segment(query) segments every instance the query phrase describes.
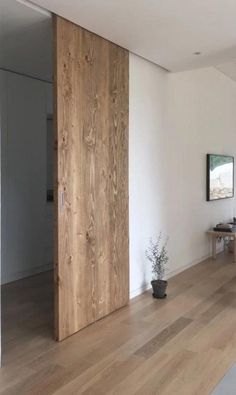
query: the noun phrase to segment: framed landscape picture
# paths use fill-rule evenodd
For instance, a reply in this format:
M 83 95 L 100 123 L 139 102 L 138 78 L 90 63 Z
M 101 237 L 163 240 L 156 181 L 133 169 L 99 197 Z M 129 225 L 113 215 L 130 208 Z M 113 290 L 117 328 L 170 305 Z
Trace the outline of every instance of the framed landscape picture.
M 234 195 L 234 157 L 225 155 L 207 154 L 207 201 L 219 200 L 220 199 L 232 198 Z

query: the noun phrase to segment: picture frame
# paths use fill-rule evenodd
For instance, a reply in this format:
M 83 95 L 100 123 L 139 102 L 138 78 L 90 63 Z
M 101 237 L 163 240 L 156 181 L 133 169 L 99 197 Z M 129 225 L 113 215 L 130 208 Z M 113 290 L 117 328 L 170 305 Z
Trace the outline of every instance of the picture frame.
M 213 201 L 231 198 L 235 197 L 234 196 L 234 157 L 229 155 L 207 154 L 207 177 L 206 200 L 209 201 Z

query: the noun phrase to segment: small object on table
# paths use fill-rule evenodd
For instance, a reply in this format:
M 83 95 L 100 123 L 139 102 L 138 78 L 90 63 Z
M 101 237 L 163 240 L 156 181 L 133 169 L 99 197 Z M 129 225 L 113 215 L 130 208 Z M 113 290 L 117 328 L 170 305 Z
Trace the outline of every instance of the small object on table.
M 214 230 L 210 230 L 206 232 L 212 237 L 212 258 L 215 259 L 216 259 L 216 242 L 218 238 L 222 238 L 229 237 L 233 239 L 234 245 L 234 249 L 233 262 L 236 263 L 236 231 Z M 216 229 L 215 227 L 214 229 Z
M 220 231 L 218 230 L 226 232 L 229 232 L 227 231 L 232 232 L 236 231 L 236 225 L 233 223 L 220 223 L 216 225 L 213 229 L 215 231 Z

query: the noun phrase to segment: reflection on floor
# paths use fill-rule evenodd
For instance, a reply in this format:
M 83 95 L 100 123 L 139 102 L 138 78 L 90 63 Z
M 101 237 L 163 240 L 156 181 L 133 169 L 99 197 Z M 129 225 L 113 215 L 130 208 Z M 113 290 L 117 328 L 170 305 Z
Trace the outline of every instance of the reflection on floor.
M 53 339 L 53 272 L 50 271 L 8 284 L 2 286 L 2 340 L 3 366 L 7 366 L 12 360 L 12 359 L 27 353 L 27 350 L 32 350 L 32 345 L 46 339 L 51 343 Z
M 151 394 L 166 395 L 190 395 L 194 394 L 209 395 L 236 359 L 236 265 L 232 264 L 232 255 L 219 255 L 215 263 L 210 259 L 176 276 L 169 281 L 168 296 L 167 300 L 154 300 L 149 291 L 131 301 L 130 306 L 119 311 L 92 325 L 61 343 L 57 343 L 52 340 L 52 282 L 50 273 L 37 276 L 3 287 L 3 296 L 4 312 L 3 316 L 4 332 L 4 366 L 0 373 L 0 394 L 41 394 L 46 395 L 55 393 L 59 395 L 82 394 L 111 394 L 130 395 L 134 394 L 147 395 Z

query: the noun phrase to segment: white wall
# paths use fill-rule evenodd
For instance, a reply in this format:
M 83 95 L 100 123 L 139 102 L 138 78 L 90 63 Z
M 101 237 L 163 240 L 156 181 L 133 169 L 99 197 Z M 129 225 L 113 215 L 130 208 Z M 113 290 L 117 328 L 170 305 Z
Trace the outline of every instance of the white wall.
M 219 221 L 228 220 L 236 214 L 235 199 L 206 203 L 205 156 L 208 152 L 236 155 L 236 83 L 215 69 L 211 68 L 171 74 L 137 56 L 130 54 L 130 170 L 130 276 L 131 297 L 137 294 L 148 287 L 151 278 L 150 267 L 146 264 L 145 251 L 149 238 L 160 231 L 169 236 L 170 275 L 190 265 L 200 261 L 210 254 L 210 243 L 204 231 Z M 0 82 L 9 80 L 8 107 L 8 133 L 2 136 L 7 148 L 3 150 L 4 155 L 14 154 L 14 159 L 8 168 L 7 182 L 2 193 L 7 205 L 3 206 L 3 228 L 2 237 L 6 248 L 2 252 L 2 282 L 11 281 L 42 270 L 48 267 L 49 243 L 45 242 L 45 229 L 50 229 L 49 220 L 51 209 L 46 204 L 43 185 L 46 181 L 45 155 L 46 131 L 46 115 L 51 112 L 47 84 L 7 73 L 8 79 L 1 71 Z M 22 202 L 18 189 L 14 189 L 13 173 L 17 170 L 34 174 L 33 188 L 26 190 Z M 19 140 L 16 147 L 10 144 L 13 137 Z M 30 252 L 25 252 L 30 240 L 32 247 Z M 24 213 L 29 215 L 30 222 L 26 223 Z M 15 210 L 13 206 L 18 201 L 20 209 Z M 35 162 L 41 169 L 39 175 L 39 169 L 32 167 Z M 25 145 L 29 154 L 22 154 Z M 38 92 L 32 101 L 32 92 Z M 3 157 L 3 169 L 7 162 Z M 1 89 L 1 99 L 5 90 Z M 13 113 L 9 112 L 10 107 L 14 109 Z M 18 183 L 18 188 L 22 188 L 22 184 Z M 35 228 L 36 222 L 40 228 Z M 37 232 L 42 236 L 36 237 Z
M 146 266 L 145 251 L 148 239 L 159 231 L 161 225 L 164 221 L 166 204 L 164 193 L 162 193 L 164 179 L 161 170 L 163 163 L 163 141 L 165 126 L 166 100 L 167 90 L 167 73 L 153 64 L 135 55 L 130 54 L 130 76 L 129 119 L 129 199 L 130 227 L 130 287 L 131 297 L 145 289 L 150 280 L 150 272 Z
M 214 68 L 209 68 L 173 74 L 169 73 L 137 56 L 130 53 L 130 140 L 129 144 L 130 216 L 130 286 L 131 296 L 135 296 L 148 287 L 151 277 L 150 268 L 145 259 L 145 251 L 149 238 L 161 232 L 169 237 L 168 249 L 170 258 L 169 276 L 189 266 L 202 260 L 210 254 L 210 243 L 205 231 L 217 222 L 231 219 L 235 213 L 235 198 L 216 202 L 206 202 L 206 153 L 214 153 L 236 155 L 236 83 Z
M 47 102 L 48 92 L 48 84 L 43 82 L 17 75 L 9 72 L 5 73 L 1 71 L 0 75 L 5 77 L 5 88 L 7 98 L 5 108 L 6 123 L 2 130 L 2 255 L 2 284 L 11 281 L 51 268 L 51 262 L 47 261 L 48 217 L 46 197 L 46 133 L 48 106 Z

